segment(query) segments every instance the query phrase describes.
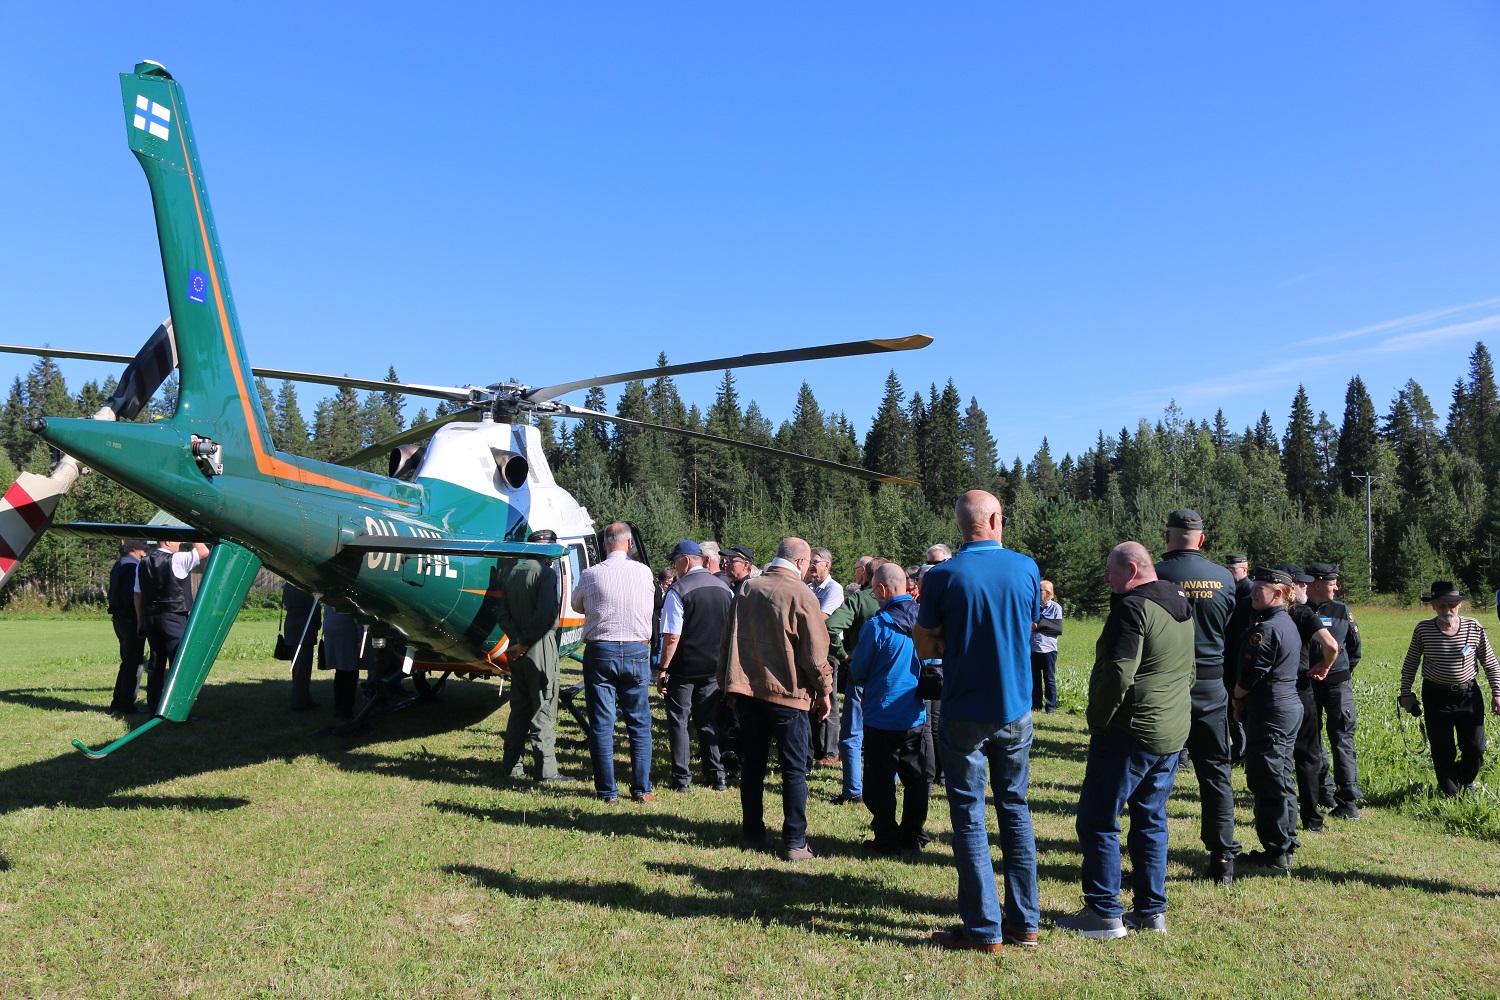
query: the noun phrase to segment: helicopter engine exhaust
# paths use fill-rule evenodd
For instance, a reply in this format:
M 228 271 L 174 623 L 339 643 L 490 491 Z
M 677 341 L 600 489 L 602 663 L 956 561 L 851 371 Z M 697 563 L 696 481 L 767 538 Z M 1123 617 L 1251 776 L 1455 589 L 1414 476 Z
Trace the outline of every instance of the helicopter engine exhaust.
M 504 481 L 511 489 L 518 489 L 526 482 L 529 471 L 529 463 L 524 456 L 514 452 L 498 448 L 491 448 L 492 455 Z

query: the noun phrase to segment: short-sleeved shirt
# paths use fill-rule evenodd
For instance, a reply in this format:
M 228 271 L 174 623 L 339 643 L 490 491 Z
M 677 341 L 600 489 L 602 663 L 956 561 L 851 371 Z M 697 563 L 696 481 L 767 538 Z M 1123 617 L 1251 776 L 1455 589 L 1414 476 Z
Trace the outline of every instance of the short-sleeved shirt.
M 844 603 L 845 594 L 842 586 L 830 576 L 821 584 L 809 582 L 809 586 L 819 601 L 820 608 L 824 615 L 831 615 Z
M 1040 573 L 1034 560 L 990 540 L 967 542 L 953 558 L 930 568 L 923 579 L 918 624 L 925 629 L 941 628 L 944 645 L 944 682 L 941 713 L 945 719 L 1009 724 L 1031 711 L 1032 679 L 1030 660 L 1031 623 L 1037 620 L 1040 608 Z

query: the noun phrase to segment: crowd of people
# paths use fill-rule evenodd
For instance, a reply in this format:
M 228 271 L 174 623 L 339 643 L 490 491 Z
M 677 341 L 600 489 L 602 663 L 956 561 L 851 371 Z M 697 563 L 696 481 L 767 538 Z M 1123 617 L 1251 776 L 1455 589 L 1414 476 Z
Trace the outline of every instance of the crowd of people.
M 632 556 L 635 534 L 625 522 L 605 527 L 602 560 L 584 570 L 571 593 L 572 610 L 583 615 L 583 690 L 594 796 L 616 805 L 616 720 L 623 720 L 629 744 L 631 800 L 653 801 L 651 689 L 664 700 L 670 753 L 669 790 L 739 788 L 742 845 L 800 863 L 817 856 L 807 837 L 807 775 L 816 765 L 841 767 L 840 803 L 862 803 L 870 815 L 870 853 L 899 856 L 923 850 L 932 788 L 944 787 L 952 825 L 960 923 L 931 937 L 940 948 L 989 952 L 1036 945 L 1040 928 L 1035 846 L 1028 800 L 1034 711 L 1057 711 L 1056 661 L 1064 614 L 1033 559 L 1002 546 L 1005 516 L 994 495 L 971 490 L 955 504 L 960 549 L 931 545 L 921 566 L 861 556 L 847 588 L 831 577 L 832 553 L 789 536 L 762 569 L 749 547 L 682 540 L 659 573 Z M 1083 907 L 1056 927 L 1095 939 L 1166 930 L 1167 802 L 1181 767 L 1190 766 L 1199 789 L 1205 878 L 1229 885 L 1239 862 L 1273 873 L 1291 871 L 1302 833 L 1361 817 L 1352 675 L 1363 656 L 1358 624 L 1338 595 L 1340 568 L 1328 563 L 1252 568 L 1241 553 L 1210 561 L 1203 518 L 1185 508 L 1168 515 L 1160 561 L 1141 542 L 1125 541 L 1109 552 L 1103 572 L 1114 597 L 1092 660 L 1085 711 L 1090 742 L 1075 824 L 1080 846 Z M 1400 705 L 1426 717 L 1438 785 L 1449 796 L 1472 788 L 1483 759 L 1485 709 L 1500 715 L 1500 664 L 1480 623 L 1459 613 L 1469 596 L 1440 580 L 1423 597 L 1436 615 L 1417 624 L 1402 671 Z M 555 727 L 559 695 L 558 576 L 548 559 L 507 561 L 500 618 L 509 643 L 511 707 L 500 765 L 505 779 L 530 777 L 546 783 L 577 783 L 556 767 Z M 185 580 L 207 549 L 129 543 L 111 578 L 110 601 L 123 658 L 112 708 L 133 712 L 142 636 L 152 636 L 147 711 L 156 711 L 162 676 L 186 616 Z M 288 591 L 294 708 L 308 708 L 309 649 L 318 629 Z M 1231 766 L 1243 761 L 1260 850 L 1244 851 L 1236 837 Z M 782 816 L 779 842 L 772 841 L 762 799 L 773 746 L 780 775 Z M 1133 906 L 1121 903 L 1120 816 L 1127 812 Z M 992 796 L 999 826 L 999 887 L 987 829 L 987 795 Z M 352 712 L 353 675 L 335 694 L 341 714 Z M 326 611 L 321 626 L 329 640 L 342 626 Z M 1476 679 L 1482 668 L 1491 688 L 1486 707 Z

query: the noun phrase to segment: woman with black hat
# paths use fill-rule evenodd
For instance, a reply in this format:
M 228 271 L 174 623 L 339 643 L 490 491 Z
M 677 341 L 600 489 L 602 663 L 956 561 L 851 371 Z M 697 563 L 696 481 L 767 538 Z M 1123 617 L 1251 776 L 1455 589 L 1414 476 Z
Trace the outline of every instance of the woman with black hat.
M 1485 747 L 1484 707 L 1477 679 L 1478 665 L 1482 663 L 1491 689 L 1491 712 L 1500 715 L 1500 663 L 1479 621 L 1459 614 L 1462 603 L 1470 598 L 1449 581 L 1436 581 L 1421 601 L 1431 605 L 1436 615 L 1417 624 L 1402 668 L 1400 704 L 1414 715 L 1422 714 L 1412 688 L 1419 664 L 1423 680 L 1421 702 L 1427 713 L 1427 728 L 1438 785 L 1446 795 L 1455 795 L 1462 790 L 1471 790 L 1482 764 Z
M 1242 861 L 1288 872 L 1297 846 L 1297 800 L 1293 774 L 1293 748 L 1303 712 L 1296 688 L 1302 639 L 1286 611 L 1295 596 L 1290 575 L 1280 569 L 1257 569 L 1252 576 L 1251 602 L 1256 614 L 1240 641 L 1236 687 L 1232 699 L 1235 716 L 1245 724 L 1247 739 L 1245 761 L 1247 786 L 1252 795 L 1255 827 L 1264 850 L 1244 853 Z

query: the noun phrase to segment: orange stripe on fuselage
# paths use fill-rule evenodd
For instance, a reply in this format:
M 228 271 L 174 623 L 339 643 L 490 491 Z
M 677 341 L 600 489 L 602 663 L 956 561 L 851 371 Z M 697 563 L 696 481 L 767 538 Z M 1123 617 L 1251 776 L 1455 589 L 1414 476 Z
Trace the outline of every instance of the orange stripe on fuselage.
M 411 504 L 328 477 L 308 472 L 293 464 L 285 462 L 263 450 L 259 427 L 254 415 L 246 382 L 238 362 L 238 353 L 234 343 L 201 204 L 191 163 L 191 157 L 186 147 L 181 109 L 176 104 L 173 91 L 173 110 L 178 122 L 179 143 L 183 152 L 185 169 L 188 175 L 216 304 L 231 370 L 238 389 L 247 429 L 258 471 L 265 475 L 275 476 L 335 490 L 374 498 L 407 506 Z

